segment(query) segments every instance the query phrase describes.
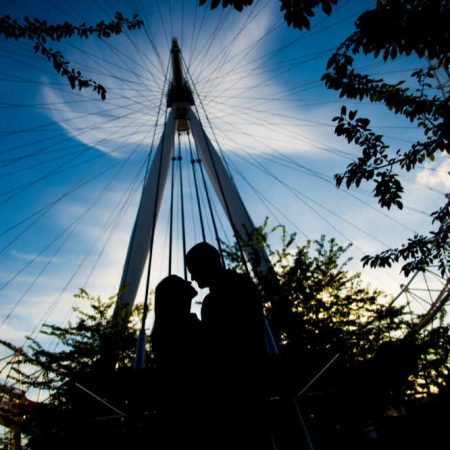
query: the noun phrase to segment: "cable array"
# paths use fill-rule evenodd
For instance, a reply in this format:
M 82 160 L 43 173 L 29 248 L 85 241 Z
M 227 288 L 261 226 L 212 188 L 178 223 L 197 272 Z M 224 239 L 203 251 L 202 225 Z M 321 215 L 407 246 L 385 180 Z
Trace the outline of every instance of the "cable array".
M 309 33 L 283 33 L 285 25 L 269 0 L 259 2 L 238 17 L 230 8 L 213 11 L 196 7 L 196 1 L 147 2 L 130 0 L 117 3 L 126 11 L 138 12 L 144 20 L 144 28 L 112 39 L 62 42 L 61 49 L 75 67 L 107 87 L 107 100 L 103 102 L 90 92 L 71 90 L 38 55 L 34 55 L 28 42 L 4 42 L 0 51 L 3 70 L 0 81 L 6 89 L 0 103 L 0 161 L 2 221 L 0 228 L 0 252 L 7 262 L 0 279 L 0 328 L 13 320 L 20 322 L 42 285 L 61 278 L 41 316 L 31 318 L 33 336 L 44 322 L 59 319 L 53 314 L 75 289 L 92 285 L 99 268 L 107 266 L 113 254 L 115 267 L 124 263 L 114 251 L 119 235 L 130 235 L 137 201 L 155 146 L 160 139 L 167 116 L 165 105 L 171 36 L 179 37 L 190 84 L 194 91 L 198 116 L 216 146 L 256 220 L 269 216 L 274 222 L 287 224 L 304 239 L 315 239 L 319 230 L 338 235 L 346 242 L 353 242 L 360 255 L 394 245 L 396 239 L 348 216 L 334 199 L 383 223 L 397 234 L 413 232 L 423 224 L 424 211 L 415 204 L 407 205 L 407 221 L 377 208 L 368 190 L 335 192 L 333 175 L 355 158 L 356 150 L 334 139 L 331 118 L 342 102 L 333 94 L 324 91 L 320 76 L 329 54 L 336 47 L 330 37 L 352 23 L 364 6 L 355 7 L 354 2 L 342 2 L 332 18 L 319 17 Z M 205 174 L 189 136 L 180 136 L 170 191 L 159 216 L 168 218 L 165 230 L 158 229 L 154 238 L 159 240 L 157 264 L 170 272 L 180 271 L 179 254 L 197 240 L 210 240 L 220 248 L 222 241 L 231 243 L 232 231 Z M 109 17 L 116 13 L 111 4 L 93 0 L 90 11 L 69 0 L 63 3 L 47 1 L 52 13 L 69 21 L 89 23 L 92 16 Z M 408 123 L 382 121 L 380 127 L 397 146 L 414 142 L 414 130 Z M 361 62 L 360 67 L 374 75 L 386 77 L 413 70 L 410 66 Z M 445 192 L 438 188 L 418 186 L 416 179 L 405 179 L 417 193 L 437 202 Z M 9 2 L 17 17 L 34 14 L 27 3 Z M 356 106 L 377 115 L 377 107 L 367 102 Z M 119 280 L 110 280 L 110 295 L 117 289 Z M 65 272 L 60 278 L 58 260 L 64 260 Z M 146 297 L 157 278 L 147 281 Z M 72 241 L 80 242 L 79 254 L 71 245 Z M 72 303 L 64 305 L 68 321 Z M 32 256 L 20 260 L 26 249 Z M 324 108 L 331 117 L 318 113 Z M 360 242 L 370 242 L 368 250 Z M 287 201 L 294 206 L 287 212 Z

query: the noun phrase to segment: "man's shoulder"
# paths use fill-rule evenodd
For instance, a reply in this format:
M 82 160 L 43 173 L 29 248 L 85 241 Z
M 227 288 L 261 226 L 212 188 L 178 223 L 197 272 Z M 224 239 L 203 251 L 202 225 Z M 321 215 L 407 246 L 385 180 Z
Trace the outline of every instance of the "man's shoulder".
M 225 281 L 233 281 L 245 283 L 250 283 L 254 284 L 251 278 L 248 274 L 240 272 L 237 272 L 231 269 L 227 269 L 223 271 L 222 280 Z
M 226 291 L 230 289 L 234 291 L 240 291 L 248 295 L 249 294 L 258 295 L 259 292 L 257 286 L 248 274 L 232 271 L 234 270 L 226 269 L 221 279 L 221 288 Z

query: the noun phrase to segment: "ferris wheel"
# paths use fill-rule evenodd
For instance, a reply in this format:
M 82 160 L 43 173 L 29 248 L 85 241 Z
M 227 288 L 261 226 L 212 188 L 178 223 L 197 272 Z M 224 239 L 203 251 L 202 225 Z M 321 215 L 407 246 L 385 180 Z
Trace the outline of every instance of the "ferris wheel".
M 241 213 L 250 228 L 268 216 L 276 223 L 284 223 L 304 239 L 314 239 L 321 233 L 336 234 L 347 242 L 355 242 L 356 255 L 370 252 L 374 243 L 382 248 L 390 247 L 385 230 L 395 229 L 395 236 L 414 231 L 426 214 L 416 206 L 406 212 L 408 219 L 378 211 L 367 192 L 336 192 L 332 176 L 354 158 L 355 152 L 335 142 L 330 125 L 319 113 L 325 107 L 331 116 L 339 109 L 340 100 L 320 91 L 320 67 L 308 64 L 327 61 L 330 39 L 345 21 L 351 23 L 358 12 L 347 2 L 332 22 L 320 18 L 311 35 L 279 34 L 281 24 L 269 2 L 260 2 L 248 13 L 238 17 L 229 12 L 194 8 L 189 2 L 156 2 L 152 7 L 137 0 L 130 5 L 146 20 L 141 36 L 126 32 L 122 42 L 65 43 L 64 51 L 78 68 L 109 83 L 106 104 L 87 92 L 71 91 L 50 69 L 42 75 L 42 62 L 22 43 L 8 43 L 2 50 L 2 58 L 15 64 L 2 80 L 11 88 L 1 105 L 6 126 L 2 132 L 2 175 L 10 184 L 2 191 L 1 204 L 7 208 L 0 252 L 7 256 L 0 288 L 5 295 L 0 318 L 5 335 L 22 342 L 25 335 L 35 336 L 43 322 L 58 320 L 65 324 L 71 317 L 73 292 L 80 286 L 113 294 L 130 281 L 123 265 L 127 254 L 134 254 L 129 242 L 145 181 L 160 177 L 159 164 L 150 169 L 169 122 L 172 126 L 171 149 L 165 161 L 166 196 L 162 197 L 162 187 L 148 191 L 159 211 L 160 223 L 153 222 L 154 210 L 146 210 L 154 239 L 152 273 L 147 287 L 134 283 L 133 300 L 142 301 L 151 286 L 166 272 L 183 273 L 186 246 L 201 240 L 232 242 L 236 226 L 232 219 Z M 431 270 L 414 274 L 400 285 L 391 302 L 405 307 L 417 332 L 445 318 L 449 295 L 449 282 Z M 180 61 L 191 89 L 192 98 L 182 98 L 190 107 L 189 117 L 169 112 L 180 99 L 167 99 L 172 81 L 170 61 L 171 37 L 176 35 L 184 56 Z M 68 3 L 50 10 L 51 16 L 89 22 L 88 5 Z M 3 354 L 2 386 L 14 386 L 2 391 L 2 398 L 22 398 L 26 395 L 7 373 L 16 355 Z M 408 182 L 423 196 L 422 204 L 436 201 L 444 193 L 435 187 L 416 186 L 411 178 Z M 405 124 L 384 125 L 387 133 L 401 132 L 403 137 L 391 136 L 396 144 L 408 139 Z M 142 250 L 139 279 L 145 268 L 148 244 L 136 243 L 136 251 Z M 111 15 L 113 9 L 96 3 L 97 15 Z M 15 14 L 28 14 L 29 5 L 20 2 Z M 130 10 L 129 2 L 116 2 L 115 9 Z M 234 199 L 227 201 L 224 191 L 225 181 Z M 376 73 L 390 70 L 374 65 L 368 68 Z M 141 223 L 134 228 L 149 229 Z M 208 163 L 211 148 L 215 154 Z M 234 204 L 239 211 L 229 211 Z
M 444 279 L 434 268 L 428 268 L 425 272 L 419 271 L 412 274 L 404 285 L 400 285 L 400 290 L 397 295 L 393 297 L 390 304 L 404 307 L 405 313 L 415 325 L 409 332 L 411 334 L 416 334 L 426 327 L 431 327 L 435 324 L 448 324 L 448 306 L 450 295 L 450 278 Z

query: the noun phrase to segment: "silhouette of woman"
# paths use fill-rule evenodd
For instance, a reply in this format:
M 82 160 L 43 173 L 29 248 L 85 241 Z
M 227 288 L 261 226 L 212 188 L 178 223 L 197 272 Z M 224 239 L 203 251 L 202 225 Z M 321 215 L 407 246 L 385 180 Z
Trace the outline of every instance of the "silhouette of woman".
M 159 393 L 160 401 L 159 411 L 161 423 L 159 429 L 159 448 L 164 449 L 176 448 L 182 444 L 185 448 L 187 443 L 197 446 L 199 439 L 196 422 L 200 413 L 198 398 L 199 371 L 201 355 L 200 349 L 201 341 L 201 324 L 197 316 L 191 312 L 191 303 L 197 292 L 190 283 L 175 275 L 170 275 L 161 281 L 157 286 L 155 292 L 155 320 L 151 338 L 152 348 L 159 373 L 157 389 Z
M 191 303 L 197 292 L 190 283 L 175 275 L 169 275 L 158 284 L 155 291 L 155 320 L 152 335 L 152 349 L 156 359 L 156 363 L 160 366 L 179 366 L 187 362 L 195 355 L 198 350 L 200 327 L 200 322 L 196 315 L 191 312 Z

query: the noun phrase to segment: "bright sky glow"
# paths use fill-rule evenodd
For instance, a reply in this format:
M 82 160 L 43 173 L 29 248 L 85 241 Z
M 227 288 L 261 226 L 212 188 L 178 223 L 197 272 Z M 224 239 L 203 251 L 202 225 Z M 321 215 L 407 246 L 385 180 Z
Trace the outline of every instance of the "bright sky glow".
M 241 14 L 231 10 L 200 8 L 195 0 L 146 2 L 138 0 L 84 1 L 2 1 L 1 14 L 47 18 L 49 22 L 94 23 L 102 19 L 110 21 L 117 10 L 129 16 L 136 12 L 145 20 L 145 28 L 103 41 L 96 38 L 55 43 L 52 48 L 59 49 L 75 67 L 107 88 L 107 100 L 103 102 L 90 90 L 71 90 L 66 81 L 57 76 L 48 62 L 33 52 L 31 43 L 0 40 L 0 171 L 3 182 L 0 189 L 1 218 L 0 227 L 0 332 L 2 337 L 21 344 L 26 334 L 35 333 L 43 322 L 64 323 L 69 319 L 78 287 L 106 297 L 116 293 L 137 206 L 146 162 L 154 135 L 157 142 L 162 129 L 165 101 L 158 117 L 172 35 L 177 37 L 201 104 L 197 99 L 200 118 L 213 143 L 219 142 L 238 188 L 256 224 L 270 216 L 270 225 L 285 224 L 290 231 L 298 231 L 299 244 L 324 234 L 344 244 L 353 242 L 351 270 L 362 271 L 366 281 L 395 295 L 406 280 L 399 276 L 397 267 L 389 271 L 361 269 L 360 257 L 402 243 L 415 232 L 427 232 L 431 226 L 427 215 L 442 203 L 442 197 L 449 188 L 449 160 L 439 160 L 406 179 L 405 211 L 381 211 L 370 195 L 370 185 L 349 193 L 335 188 L 332 175 L 343 170 L 358 151 L 334 135 L 331 121 L 343 103 L 334 92 L 327 91 L 320 80 L 330 53 L 352 31 L 355 18 L 375 1 L 342 1 L 330 17 L 319 15 L 313 20 L 311 32 L 293 30 L 286 27 L 275 1 L 256 1 L 256 6 Z M 373 125 L 396 148 L 412 143 L 418 134 L 411 124 L 375 105 L 344 102 L 369 116 Z M 168 204 L 162 208 L 155 245 L 152 287 L 167 271 Z M 362 59 L 357 64 L 380 77 L 399 79 L 419 63 L 412 60 L 384 63 Z M 200 239 L 194 204 L 187 204 L 188 247 Z M 187 199 L 194 199 L 192 184 L 186 186 Z M 220 226 L 225 239 L 229 239 L 229 228 Z M 178 233 L 173 246 L 180 250 L 181 240 Z M 182 272 L 179 256 L 174 271 Z

